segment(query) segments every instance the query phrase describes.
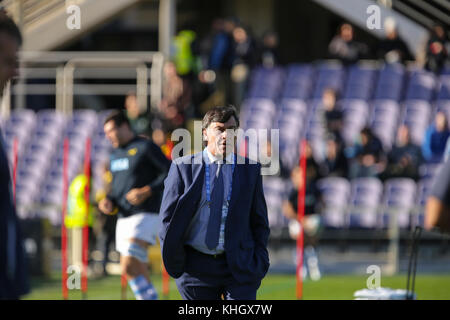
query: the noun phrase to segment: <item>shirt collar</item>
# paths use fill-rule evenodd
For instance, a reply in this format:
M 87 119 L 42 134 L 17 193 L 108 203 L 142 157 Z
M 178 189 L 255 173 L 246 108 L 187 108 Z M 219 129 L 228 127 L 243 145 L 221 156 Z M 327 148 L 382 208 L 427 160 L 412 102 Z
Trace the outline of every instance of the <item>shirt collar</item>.
M 207 147 L 205 147 L 203 151 L 205 160 L 210 164 L 215 162 L 216 161 L 222 161 L 222 159 L 211 154 Z M 235 153 L 231 152 L 226 156 L 225 161 L 225 163 L 230 164 L 234 162 L 234 154 Z

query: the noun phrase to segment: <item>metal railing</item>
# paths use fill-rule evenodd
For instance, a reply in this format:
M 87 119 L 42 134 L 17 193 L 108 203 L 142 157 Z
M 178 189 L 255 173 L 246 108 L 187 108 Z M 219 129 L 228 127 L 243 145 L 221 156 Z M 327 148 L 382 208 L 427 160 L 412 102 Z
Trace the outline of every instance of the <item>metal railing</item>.
M 163 54 L 159 52 L 20 52 L 20 76 L 18 82 L 9 88 L 14 97 L 15 108 L 27 108 L 26 101 L 26 96 L 30 94 L 35 95 L 54 95 L 56 103 L 54 109 L 70 114 L 73 108 L 73 96 L 86 94 L 93 95 L 125 95 L 130 91 L 135 90 L 141 110 L 147 111 L 147 99 L 150 95 L 150 106 L 153 111 L 157 109 L 162 97 L 162 72 L 165 59 Z M 104 83 L 90 84 L 77 84 L 74 80 L 94 80 L 100 81 L 104 79 Z M 45 79 L 50 80 L 50 84 L 27 83 L 27 81 L 36 79 Z M 3 104 L 1 115 L 6 118 L 9 113 L 9 105 Z M 136 85 L 129 84 L 129 80 L 136 79 Z M 109 80 L 114 80 L 119 83 L 108 83 Z M 4 96 L 9 97 L 8 92 Z

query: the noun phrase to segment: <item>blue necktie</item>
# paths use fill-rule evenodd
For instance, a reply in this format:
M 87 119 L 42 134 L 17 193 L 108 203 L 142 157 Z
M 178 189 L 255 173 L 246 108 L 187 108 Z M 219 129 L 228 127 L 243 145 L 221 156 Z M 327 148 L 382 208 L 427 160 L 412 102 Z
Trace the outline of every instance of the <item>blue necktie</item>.
M 218 244 L 222 214 L 222 210 L 224 194 L 224 183 L 222 171 L 222 165 L 212 164 L 211 166 L 212 172 L 217 173 L 217 165 L 219 168 L 219 173 L 215 175 L 211 197 L 210 214 L 206 236 L 206 243 L 207 247 L 211 250 L 216 248 Z

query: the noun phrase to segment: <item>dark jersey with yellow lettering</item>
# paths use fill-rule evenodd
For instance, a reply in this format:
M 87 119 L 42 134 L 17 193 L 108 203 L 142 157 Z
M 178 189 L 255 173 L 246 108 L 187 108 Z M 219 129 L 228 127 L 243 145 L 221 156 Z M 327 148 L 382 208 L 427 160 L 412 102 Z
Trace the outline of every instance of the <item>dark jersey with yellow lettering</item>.
M 110 156 L 110 170 L 113 177 L 110 191 L 107 197 L 117 206 L 120 214 L 125 217 L 138 213 L 159 213 L 164 184 L 170 165 L 170 161 L 164 155 L 159 147 L 151 141 L 140 137 L 136 137 L 127 144 L 113 150 Z M 126 195 L 131 189 L 145 187 L 143 186 L 150 185 L 153 194 L 140 205 L 133 205 L 126 200 Z

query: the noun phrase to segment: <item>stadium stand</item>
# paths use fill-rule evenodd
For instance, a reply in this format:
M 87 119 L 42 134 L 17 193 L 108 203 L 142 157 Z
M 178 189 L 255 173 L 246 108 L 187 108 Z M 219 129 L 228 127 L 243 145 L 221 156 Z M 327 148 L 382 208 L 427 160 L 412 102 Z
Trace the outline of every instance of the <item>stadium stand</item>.
M 314 157 L 320 161 L 323 154 L 324 122 L 320 98 L 324 89 L 329 87 L 339 90 L 342 94 L 337 106 L 344 112 L 344 126 L 342 135 L 347 146 L 352 146 L 358 138 L 359 130 L 368 125 L 382 141 L 385 151 L 389 151 L 395 142 L 397 130 L 401 124 L 406 124 L 411 131 L 412 141 L 418 145 L 422 143 L 426 128 L 432 123 L 433 114 L 442 109 L 446 114 L 450 114 L 448 70 L 443 70 L 441 75 L 437 76 L 427 71 L 398 64 L 359 63 L 345 68 L 334 61 L 322 61 L 318 63 L 287 65 L 284 70 L 257 68 L 252 74 L 250 91 L 244 104 L 241 109 L 241 116 L 245 119 L 243 128 L 263 128 L 280 130 L 280 160 L 289 170 L 298 164 L 299 155 L 298 148 L 300 140 L 305 137 L 312 146 Z M 326 228 L 355 228 L 384 229 L 388 228 L 392 214 L 396 215 L 399 229 L 407 230 L 424 223 L 423 210 L 425 199 L 438 164 L 425 164 L 420 167 L 421 178 L 417 183 L 410 179 L 390 179 L 383 184 L 378 178 L 361 178 L 350 181 L 345 177 L 330 177 L 322 179 L 317 183 L 324 199 L 323 217 Z M 265 179 L 271 227 L 275 229 L 286 227 L 286 221 L 282 216 L 280 204 L 285 196 L 285 189 L 280 184 L 289 185 L 289 180 L 278 178 L 276 185 L 269 179 Z M 256 96 L 265 100 L 255 100 Z
M 342 133 L 346 146 L 353 146 L 361 129 L 368 124 L 381 139 L 386 151 L 390 150 L 394 142 L 397 129 L 401 124 L 409 125 L 413 141 L 420 145 L 427 127 L 433 119 L 432 115 L 441 109 L 450 115 L 449 84 L 449 70 L 444 70 L 439 77 L 422 70 L 410 69 L 401 65 L 382 65 L 362 63 L 344 67 L 334 61 L 323 61 L 315 64 L 296 64 L 268 69 L 260 67 L 253 70 L 248 94 L 241 108 L 241 128 L 280 129 L 280 157 L 283 164 L 289 170 L 297 165 L 299 156 L 298 147 L 302 138 L 306 138 L 312 146 L 314 157 L 319 161 L 323 153 L 323 141 L 325 134 L 323 114 L 320 97 L 325 88 L 331 87 L 343 92 L 337 106 L 344 112 L 344 128 Z M 94 187 L 99 186 L 102 162 L 107 160 L 109 147 L 102 130 L 103 120 L 110 111 L 74 110 L 73 115 L 68 117 L 53 110 L 41 110 L 36 113 L 31 110 L 13 110 L 9 119 L 0 119 L 7 148 L 10 156 L 14 137 L 19 139 L 19 157 L 17 183 L 17 200 L 20 217 L 47 216 L 56 227 L 60 222 L 59 208 L 62 197 L 62 153 L 63 137 L 70 138 L 69 178 L 73 178 L 82 165 L 86 138 L 92 138 L 91 149 Z M 376 178 L 360 178 L 350 181 L 345 177 L 330 177 L 322 179 L 317 183 L 324 199 L 323 215 L 325 228 L 386 228 L 389 224 L 389 211 L 397 210 L 399 228 L 408 229 L 418 224 L 423 226 L 423 206 L 434 173 L 439 164 L 423 164 L 420 169 L 421 178 L 417 183 L 407 179 L 391 179 L 383 183 Z M 292 187 L 287 177 L 267 177 L 264 181 L 269 211 L 269 220 L 272 228 L 286 228 L 287 222 L 281 211 L 281 205 Z

